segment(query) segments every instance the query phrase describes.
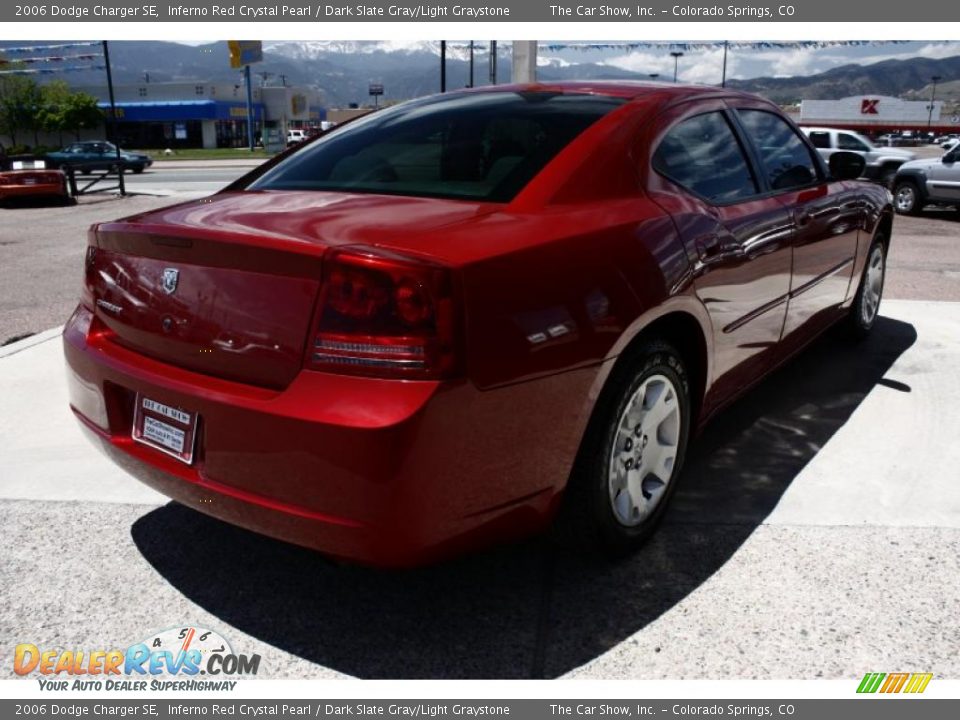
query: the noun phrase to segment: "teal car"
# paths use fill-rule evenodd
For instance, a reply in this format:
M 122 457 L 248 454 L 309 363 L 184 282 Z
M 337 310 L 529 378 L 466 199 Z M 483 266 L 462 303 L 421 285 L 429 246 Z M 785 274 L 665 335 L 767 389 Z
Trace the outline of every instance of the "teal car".
M 154 162 L 148 155 L 120 150 L 118 159 L 116 146 L 112 143 L 105 141 L 82 141 L 73 143 L 58 151 L 49 153 L 44 157 L 49 167 L 70 168 L 82 173 L 94 170 L 108 170 L 120 164 L 126 171 L 140 174 Z

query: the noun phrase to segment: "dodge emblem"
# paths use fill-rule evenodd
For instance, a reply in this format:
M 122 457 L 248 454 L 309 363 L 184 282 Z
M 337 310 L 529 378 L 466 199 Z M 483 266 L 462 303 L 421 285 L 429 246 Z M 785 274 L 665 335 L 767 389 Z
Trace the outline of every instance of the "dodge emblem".
M 175 268 L 164 268 L 162 276 L 162 283 L 161 285 L 164 292 L 169 295 L 175 292 L 178 284 L 179 270 Z

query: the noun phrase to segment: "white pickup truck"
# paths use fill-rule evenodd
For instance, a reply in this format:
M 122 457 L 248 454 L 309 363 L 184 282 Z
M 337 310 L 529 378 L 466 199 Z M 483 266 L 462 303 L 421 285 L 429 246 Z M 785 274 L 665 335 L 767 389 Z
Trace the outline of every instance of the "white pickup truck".
M 828 127 L 800 127 L 826 161 L 834 152 L 841 151 L 854 152 L 861 155 L 866 163 L 864 177 L 881 183 L 891 188 L 897 171 L 901 165 L 916 158 L 916 153 L 897 148 L 876 146 L 866 137 L 856 132 Z

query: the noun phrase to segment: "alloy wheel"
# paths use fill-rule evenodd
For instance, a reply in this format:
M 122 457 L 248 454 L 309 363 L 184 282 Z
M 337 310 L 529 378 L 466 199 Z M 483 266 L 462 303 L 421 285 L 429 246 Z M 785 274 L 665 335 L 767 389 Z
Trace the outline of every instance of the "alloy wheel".
M 608 483 L 610 503 L 617 521 L 623 525 L 631 527 L 639 525 L 650 516 L 661 502 L 671 481 L 678 454 L 682 427 L 681 409 L 676 388 L 668 378 L 661 374 L 655 374 L 645 379 L 626 404 L 617 424 L 617 433 L 611 449 L 608 465 Z

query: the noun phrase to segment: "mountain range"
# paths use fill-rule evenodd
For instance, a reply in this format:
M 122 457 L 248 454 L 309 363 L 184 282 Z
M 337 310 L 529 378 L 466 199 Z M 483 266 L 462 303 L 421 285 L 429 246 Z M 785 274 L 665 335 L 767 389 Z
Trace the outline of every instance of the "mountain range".
M 264 61 L 252 67 L 256 82 L 268 84 L 308 85 L 324 89 L 329 107 L 368 103 L 368 85 L 372 82 L 384 84 L 384 101 L 407 99 L 439 91 L 439 41 L 407 42 L 311 41 L 307 42 L 264 42 Z M 920 98 L 930 97 L 930 77 L 939 76 L 943 81 L 937 88 L 937 98 L 960 100 L 960 56 L 937 59 L 919 57 L 882 61 L 867 65 L 847 64 L 817 74 L 792 77 L 763 77 L 728 81 L 728 86 L 764 95 L 782 104 L 805 99 L 831 99 L 861 94 L 876 94 Z M 196 46 L 156 41 L 114 41 L 109 44 L 114 80 L 117 84 L 178 81 L 238 82 L 239 72 L 229 67 L 227 43 L 219 42 Z M 543 80 L 584 79 L 648 79 L 648 74 L 632 71 L 604 62 L 583 62 L 541 53 L 537 75 Z M 464 41 L 447 45 L 447 88 L 465 87 L 469 82 L 469 51 Z M 486 43 L 475 43 L 474 84 L 486 84 L 489 75 Z M 65 77 L 75 85 L 102 84 L 105 75 L 102 71 L 73 73 Z M 511 69 L 509 44 L 504 44 L 498 54 L 498 81 L 509 80 Z M 7 41 L 0 43 L 0 54 L 3 47 L 25 44 Z

